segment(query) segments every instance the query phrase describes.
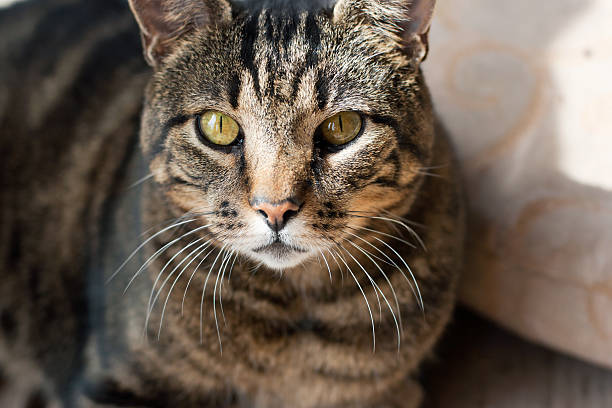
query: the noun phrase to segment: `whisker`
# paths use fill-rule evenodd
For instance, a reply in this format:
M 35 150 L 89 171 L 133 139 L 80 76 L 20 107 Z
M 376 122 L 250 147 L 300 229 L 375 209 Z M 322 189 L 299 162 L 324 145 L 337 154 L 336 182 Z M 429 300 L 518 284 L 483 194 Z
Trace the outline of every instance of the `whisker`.
M 203 307 L 205 294 L 208 281 L 210 277 L 211 272 L 213 271 L 217 261 L 221 255 L 224 251 L 228 244 L 224 244 L 218 254 L 210 268 L 204 283 L 202 293 L 200 308 L 200 343 L 203 344 Z
M 183 248 L 168 261 L 161 270 L 158 274 L 152 286 L 148 303 L 146 316 L 145 321 L 144 330 L 143 332 L 146 337 L 150 318 L 153 307 L 152 306 L 152 300 L 155 292 L 156 294 L 155 299 L 156 301 L 162 290 L 163 286 L 160 287 L 158 291 L 156 291 L 157 284 L 162 275 L 165 270 L 172 262 L 181 253 L 190 247 L 196 244 L 205 238 L 200 238 L 193 241 Z M 191 254 L 195 253 L 199 249 L 194 250 L 175 267 L 173 272 L 187 259 L 188 259 Z M 165 282 L 169 279 L 171 275 L 169 275 Z
M 218 321 L 216 309 L 216 296 L 219 279 L 224 275 L 225 269 L 230 260 L 233 255 L 233 252 L 227 252 L 219 267 L 216 278 L 214 286 L 213 295 L 213 311 L 214 317 L 217 333 L 220 349 L 220 354 L 224 353 L 223 352 L 222 343 Z
M 184 314 L 184 305 L 186 297 L 186 295 L 193 278 L 202 264 L 208 257 L 210 254 L 214 252 L 215 249 L 214 246 L 212 250 L 211 250 L 203 257 L 194 270 L 191 274 L 185 289 L 181 304 L 181 316 L 185 315 Z
M 362 287 L 350 268 L 340 253 L 336 253 L 346 267 L 350 275 L 351 275 L 355 282 L 365 301 L 369 314 L 371 322 L 372 333 L 373 343 L 373 353 L 375 353 L 376 347 L 376 343 L 375 326 L 372 311 L 369 302 L 365 293 Z M 330 255 L 332 250 L 330 249 Z
M 207 224 L 207 225 L 194 229 L 186 233 L 166 244 L 158 250 L 150 257 L 147 260 L 138 270 L 132 277 L 126 286 L 123 293 L 124 295 L 130 287 L 136 278 L 156 259 L 164 252 L 173 245 L 182 239 L 208 227 L 213 224 Z
M 375 287 L 379 290 L 385 301 L 393 317 L 396 326 L 397 334 L 398 352 L 400 351 L 401 343 L 401 332 L 400 328 L 401 324 L 401 312 L 398 299 L 395 291 L 391 282 L 387 276 L 382 269 L 374 259 L 369 256 L 369 251 L 365 250 L 358 245 L 349 240 L 345 240 L 365 255 L 377 268 L 383 276 L 387 282 L 392 292 L 395 302 L 398 313 L 399 319 L 399 323 L 393 310 L 386 297 L 380 288 L 372 279 L 362 266 L 361 267 L 364 271 Z
M 210 247 L 212 240 L 209 240 L 195 250 L 197 251 L 204 246 L 188 263 L 184 266 L 172 284 L 169 290 L 163 305 L 160 321 L 157 337 L 158 341 L 160 338 L 166 308 L 171 294 L 175 286 L 180 279 L 183 274 L 190 265 L 202 254 Z M 157 298 L 161 292 L 161 288 L 153 302 L 150 313 L 151 312 L 157 300 Z M 174 272 L 174 270 L 166 279 L 162 285 L 162 287 L 166 284 L 167 280 L 171 277 Z M 189 258 L 193 252 L 188 255 Z
M 433 170 L 446 168 L 450 165 L 447 163 L 438 165 L 432 166 L 430 166 L 420 167 L 420 170 Z
M 420 304 L 422 310 L 424 313 L 424 305 L 421 293 L 416 278 L 411 269 L 404 259 L 395 249 L 385 242 L 377 237 L 372 237 L 380 242 L 391 250 L 402 262 L 407 269 L 414 282 L 418 296 L 418 300 Z M 411 286 L 413 285 L 408 279 L 406 275 L 402 273 Z
M 320 255 L 322 256 L 325 264 L 326 264 L 328 271 L 329 275 L 330 283 L 333 283 L 332 275 L 330 266 L 329 265 L 325 256 L 321 250 L 319 250 Z
M 424 243 L 418 234 L 410 227 L 403 222 L 391 218 L 376 216 L 366 216 L 352 215 L 350 216 L 361 218 L 366 218 L 386 221 L 389 222 L 394 223 L 403 227 L 413 236 L 425 251 L 427 250 Z
M 407 281 L 412 292 L 415 297 L 415 300 L 419 298 L 416 292 L 412 283 L 407 277 L 404 272 L 398 264 L 390 257 L 383 251 L 376 246 L 359 236 L 348 231 L 347 232 L 348 234 L 362 241 L 373 248 L 380 253 L 389 260 L 394 267 L 398 269 L 398 270 Z M 400 316 L 400 326 L 401 324 L 401 314 Z
M 341 266 L 338 262 L 335 256 L 331 251 L 331 249 L 328 249 L 327 251 L 334 260 L 334 261 L 338 267 L 339 271 L 340 269 L 341 277 L 341 284 L 343 287 L 344 283 L 344 274 L 343 270 Z
M 110 282 L 125 266 L 136 254 L 139 250 L 143 248 L 146 244 L 156 237 L 165 232 L 169 230 L 188 223 L 195 221 L 195 219 L 192 219 L 177 223 L 176 223 L 165 228 L 161 230 L 147 239 L 147 240 L 140 244 L 127 258 L 115 271 L 106 282 L 106 284 L 110 283 Z
M 234 253 L 233 249 L 232 251 L 226 252 L 226 254 L 223 258 L 221 263 L 219 267 L 219 272 L 217 277 L 218 281 L 219 293 L 221 293 L 221 289 L 226 270 L 234 254 Z M 215 292 L 217 288 L 217 282 L 215 282 Z M 224 318 L 224 314 L 222 310 L 223 319 Z M 215 299 L 214 297 L 213 300 Z
M 384 213 L 388 216 L 398 220 L 402 221 L 407 224 L 417 227 L 421 228 L 425 228 L 427 227 L 423 224 L 413 221 L 410 220 L 404 217 L 399 216 L 390 212 L 390 211 L 383 209 L 382 212 Z
M 359 229 L 379 234 L 386 237 L 396 240 L 405 244 L 412 248 L 416 248 L 417 247 L 413 244 L 396 236 L 377 230 L 365 227 L 355 226 L 350 226 L 350 225 L 346 227 L 354 230 Z
M 159 281 L 164 272 L 168 267 L 178 256 L 189 248 L 205 239 L 205 237 L 201 237 L 191 242 L 180 250 L 168 260 L 158 274 L 153 284 L 150 295 L 147 309 L 150 314 L 152 301 L 155 292 L 159 294 L 163 287 L 162 285 L 157 292 L 155 288 L 156 288 Z M 174 270 L 178 269 L 189 257 L 193 253 L 197 252 L 198 248 L 192 252 L 188 256 L 182 259 L 180 263 L 176 266 Z
M 133 188 L 134 188 L 139 185 L 154 177 L 154 173 L 151 173 L 139 179 L 135 182 L 129 186 L 127 188 L 128 191 Z
M 438 174 L 425 171 L 416 171 L 415 173 L 420 175 L 428 177 L 432 177 L 436 178 L 445 179 L 445 177 L 441 175 Z
M 222 276 L 219 289 L 219 300 L 221 311 L 225 326 L 227 327 L 227 324 L 225 316 L 224 311 L 222 300 L 223 300 L 222 293 L 222 292 L 224 281 L 223 282 L 224 276 Z M 234 250 L 234 255 L 232 263 L 229 269 L 229 272 L 227 280 L 229 284 L 231 277 L 231 273 L 234 267 L 236 261 L 238 257 L 238 252 Z M 225 275 L 225 270 L 224 273 Z
M 227 280 L 228 280 L 228 283 L 231 279 L 232 273 L 234 266 L 235 263 L 239 256 L 239 254 L 237 251 L 236 254 L 229 272 Z M 239 264 L 242 265 L 242 263 Z
M 379 312 L 380 316 L 379 318 L 382 322 L 382 309 L 379 296 L 378 295 L 378 291 L 380 293 L 390 309 L 393 312 L 389 303 L 386 297 L 380 288 L 372 278 L 365 268 L 362 265 L 345 247 L 340 244 L 338 244 L 355 262 L 365 274 L 374 289 L 374 293 L 376 294 L 378 300 L 379 306 Z

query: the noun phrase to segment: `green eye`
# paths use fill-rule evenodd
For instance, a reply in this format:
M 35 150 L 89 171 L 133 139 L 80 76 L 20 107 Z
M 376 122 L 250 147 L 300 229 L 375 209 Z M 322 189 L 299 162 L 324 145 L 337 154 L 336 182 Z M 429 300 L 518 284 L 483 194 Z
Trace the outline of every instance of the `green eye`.
M 214 111 L 208 111 L 202 115 L 197 117 L 198 124 L 198 128 L 202 136 L 212 143 L 218 145 L 227 146 L 233 143 L 237 138 L 239 134 L 240 128 L 234 119 L 220 112 Z
M 342 145 L 347 143 L 354 139 L 360 132 L 362 125 L 362 121 L 361 116 L 357 113 L 348 111 L 339 113 L 327 119 L 320 125 L 320 129 L 325 139 L 330 143 L 334 145 Z

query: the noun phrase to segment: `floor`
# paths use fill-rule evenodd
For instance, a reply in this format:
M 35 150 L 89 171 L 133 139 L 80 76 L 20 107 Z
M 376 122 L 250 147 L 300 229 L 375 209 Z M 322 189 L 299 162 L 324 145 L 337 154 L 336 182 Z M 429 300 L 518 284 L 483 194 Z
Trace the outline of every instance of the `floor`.
M 491 324 L 463 309 L 459 309 L 449 330 L 437 350 L 435 360 L 426 364 L 422 374 L 428 398 L 423 408 L 612 408 L 612 372 L 574 359 L 526 342 Z

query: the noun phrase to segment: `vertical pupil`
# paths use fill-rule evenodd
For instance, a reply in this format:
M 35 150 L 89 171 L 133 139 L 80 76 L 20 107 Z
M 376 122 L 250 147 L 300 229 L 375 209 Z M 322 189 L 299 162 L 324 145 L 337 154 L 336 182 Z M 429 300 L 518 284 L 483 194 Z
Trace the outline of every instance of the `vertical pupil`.
M 219 120 L 220 122 L 220 133 L 223 133 L 223 116 L 220 116 Z
M 338 115 L 339 124 L 340 128 L 340 131 L 343 132 L 343 128 L 342 115 Z

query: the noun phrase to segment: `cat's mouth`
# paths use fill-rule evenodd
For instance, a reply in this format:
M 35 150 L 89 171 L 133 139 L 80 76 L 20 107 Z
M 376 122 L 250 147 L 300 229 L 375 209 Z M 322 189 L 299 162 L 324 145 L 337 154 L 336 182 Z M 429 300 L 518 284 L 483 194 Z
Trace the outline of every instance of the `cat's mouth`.
M 261 261 L 269 267 L 275 269 L 287 269 L 296 266 L 309 257 L 309 251 L 301 247 L 289 244 L 277 238 L 277 239 L 270 243 L 258 247 L 250 250 L 254 256 L 254 257 Z
M 288 254 L 293 252 L 304 253 L 309 252 L 306 250 L 295 246 L 289 245 L 279 240 L 277 240 L 272 243 L 257 248 L 252 251 L 258 253 L 263 253 L 265 252 L 273 254 L 277 254 L 281 255 Z

